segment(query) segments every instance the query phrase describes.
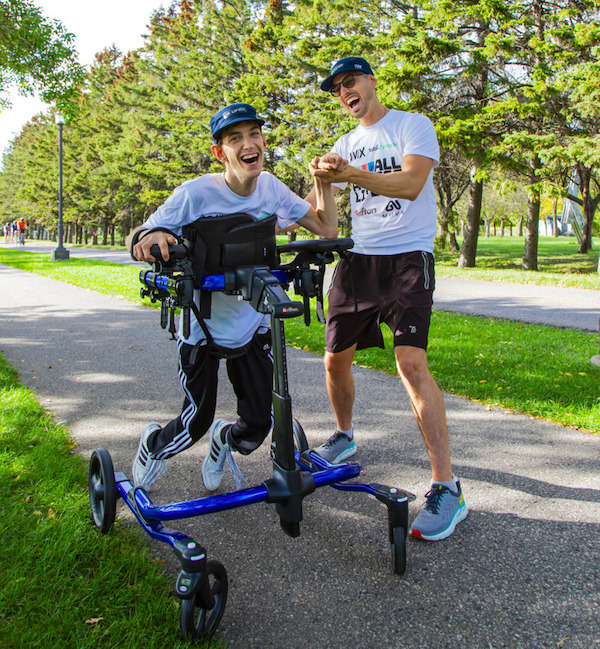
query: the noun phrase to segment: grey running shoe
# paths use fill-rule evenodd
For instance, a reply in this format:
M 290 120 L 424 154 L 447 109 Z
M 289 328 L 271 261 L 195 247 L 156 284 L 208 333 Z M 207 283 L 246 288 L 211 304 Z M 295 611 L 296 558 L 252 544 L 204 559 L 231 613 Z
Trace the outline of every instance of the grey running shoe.
M 446 538 L 452 534 L 457 524 L 467 517 L 468 511 L 460 484 L 457 480 L 458 491 L 454 492 L 444 485 L 434 484 L 426 495 L 426 502 L 423 509 L 414 521 L 410 529 L 410 535 L 424 540 L 435 541 Z
M 152 489 L 158 477 L 166 473 L 166 465 L 165 460 L 157 460 L 152 457 L 147 445 L 147 441 L 149 437 L 153 432 L 161 429 L 161 425 L 153 421 L 147 425 L 142 432 L 136 456 L 133 463 L 132 470 L 133 482 L 136 487 L 140 487 L 147 491 Z
M 323 444 L 313 450 L 322 458 L 332 464 L 339 463 L 355 454 L 357 450 L 356 443 L 343 433 L 337 431 Z
M 230 446 L 228 441 L 223 442 L 221 436 L 221 430 L 230 423 L 223 419 L 216 419 L 211 426 L 209 432 L 210 438 L 209 451 L 202 464 L 202 477 L 205 487 L 210 491 L 217 490 L 223 478 L 225 461 L 230 450 Z

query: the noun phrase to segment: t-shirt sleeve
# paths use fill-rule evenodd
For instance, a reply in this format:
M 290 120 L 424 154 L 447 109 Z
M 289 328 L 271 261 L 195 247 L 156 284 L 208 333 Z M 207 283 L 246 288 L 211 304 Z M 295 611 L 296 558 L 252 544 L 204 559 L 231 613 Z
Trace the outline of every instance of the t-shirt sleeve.
M 434 160 L 434 168 L 438 166 L 440 156 L 439 145 L 435 128 L 431 120 L 424 115 L 418 113 L 414 113 L 407 122 L 407 126 L 402 135 L 404 143 L 404 156 L 409 155 L 419 155 L 430 158 Z
M 152 214 L 151 214 L 143 225 L 144 229 L 151 229 L 157 227 L 162 227 L 171 230 L 177 235 L 181 235 L 182 227 L 191 222 L 191 204 L 188 193 L 182 186 L 176 188 L 166 201 Z
M 306 215 L 311 207 L 310 203 L 300 197 L 291 190 L 282 182 L 273 176 L 272 179 L 274 191 L 277 197 L 277 203 L 278 207 L 276 212 L 278 219 L 278 227 L 283 228 L 293 224 Z

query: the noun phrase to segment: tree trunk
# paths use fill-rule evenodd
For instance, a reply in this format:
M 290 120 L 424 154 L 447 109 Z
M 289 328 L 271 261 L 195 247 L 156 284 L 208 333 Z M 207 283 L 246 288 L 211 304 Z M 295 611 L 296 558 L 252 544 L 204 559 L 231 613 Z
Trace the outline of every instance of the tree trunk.
M 443 215 L 438 221 L 438 229 L 436 238 L 435 242 L 436 246 L 439 250 L 445 250 L 447 245 L 449 232 L 448 221 Z
M 590 169 L 581 164 L 577 165 L 580 182 L 580 190 L 582 194 L 583 208 L 583 216 L 582 239 L 578 253 L 586 253 L 592 248 L 592 236 L 593 214 L 590 195 Z
M 541 166 L 541 161 L 537 158 L 532 159 L 530 165 L 529 182 L 530 186 L 529 193 L 527 218 L 525 236 L 525 242 L 522 266 L 522 270 L 534 271 L 538 271 L 538 252 L 539 230 L 540 202 L 540 196 L 539 189 L 537 185 L 539 179 L 536 172 Z
M 471 170 L 471 180 L 469 190 L 469 204 L 466 222 L 464 232 L 464 237 L 458 264 L 458 268 L 471 267 L 475 267 L 479 229 L 481 216 L 483 185 L 481 181 L 476 180 L 477 166 L 475 163 Z

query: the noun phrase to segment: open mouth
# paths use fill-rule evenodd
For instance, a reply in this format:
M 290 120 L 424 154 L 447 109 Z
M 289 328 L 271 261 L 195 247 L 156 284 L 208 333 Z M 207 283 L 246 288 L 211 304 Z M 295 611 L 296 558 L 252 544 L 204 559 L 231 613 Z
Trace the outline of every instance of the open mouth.
M 346 101 L 346 103 L 350 109 L 354 108 L 360 101 L 360 98 L 358 97 L 353 97 Z
M 253 164 L 259 161 L 259 154 L 257 153 L 251 153 L 253 154 L 249 154 L 241 156 L 241 159 L 244 163 L 249 164 Z

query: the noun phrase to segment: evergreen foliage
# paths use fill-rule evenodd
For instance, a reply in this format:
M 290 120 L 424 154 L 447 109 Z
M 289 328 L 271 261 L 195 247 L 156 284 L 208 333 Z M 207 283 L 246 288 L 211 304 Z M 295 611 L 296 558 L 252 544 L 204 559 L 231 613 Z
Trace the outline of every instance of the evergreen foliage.
M 587 252 L 600 191 L 597 180 L 600 60 L 600 29 L 597 0 L 454 0 L 417 0 L 413 3 L 336 0 L 228 0 L 177 0 L 152 15 L 145 47 L 126 55 L 112 48 L 98 53 L 87 80 L 75 97 L 76 117 L 64 127 L 65 217 L 68 241 L 120 242 L 181 183 L 203 173 L 221 169 L 210 155 L 209 117 L 223 105 L 236 101 L 251 102 L 265 119 L 268 148 L 266 167 L 302 196 L 312 187 L 307 162 L 356 125 L 319 86 L 334 61 L 349 54 L 367 57 L 377 74 L 380 99 L 390 107 L 423 112 L 434 120 L 442 148 L 441 164 L 434 175 L 439 202 L 439 244 L 457 246 L 456 233 L 462 228 L 461 266 L 475 266 L 484 184 L 495 178 L 525 184 L 529 197 L 523 268 L 535 270 L 541 190 L 565 196 L 568 174 L 578 170 L 581 181 L 581 202 L 586 220 L 581 252 Z M 11 220 L 23 212 L 41 230 L 53 230 L 56 222 L 57 133 L 49 115 L 34 119 L 13 143 L 0 176 L 0 219 Z M 340 212 L 348 227 L 347 197 L 342 194 Z M 466 214 L 461 218 L 457 207 L 462 196 L 468 197 Z

